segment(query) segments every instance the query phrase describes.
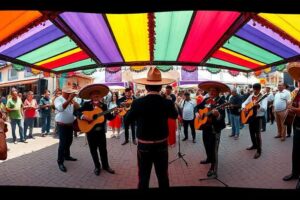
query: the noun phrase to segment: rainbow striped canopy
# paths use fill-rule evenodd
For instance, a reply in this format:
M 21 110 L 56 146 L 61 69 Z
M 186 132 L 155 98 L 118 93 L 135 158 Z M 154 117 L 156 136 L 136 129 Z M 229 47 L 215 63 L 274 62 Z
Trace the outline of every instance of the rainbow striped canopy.
M 96 68 L 98 67 L 154 65 L 161 66 L 167 65 L 192 66 L 206 66 L 248 72 L 275 67 L 300 58 L 300 15 L 290 14 L 245 13 L 228 11 L 177 11 L 131 14 L 108 14 L 73 12 L 10 11 L 0 11 L 0 59 L 6 61 L 44 71 L 58 73 Z

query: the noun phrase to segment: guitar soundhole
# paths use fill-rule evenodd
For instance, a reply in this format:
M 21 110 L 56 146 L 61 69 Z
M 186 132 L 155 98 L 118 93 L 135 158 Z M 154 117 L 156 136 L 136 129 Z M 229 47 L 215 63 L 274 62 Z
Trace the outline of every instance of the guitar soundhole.
M 93 120 L 96 120 L 97 119 L 97 115 L 93 115 Z

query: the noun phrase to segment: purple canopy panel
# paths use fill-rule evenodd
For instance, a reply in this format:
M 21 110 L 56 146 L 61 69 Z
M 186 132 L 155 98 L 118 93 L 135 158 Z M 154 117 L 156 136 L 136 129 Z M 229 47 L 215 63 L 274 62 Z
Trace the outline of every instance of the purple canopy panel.
M 289 48 L 294 50 L 298 55 L 300 52 L 300 47 L 296 45 L 295 45 L 288 40 L 287 40 L 283 38 L 278 34 L 270 29 L 263 26 L 259 23 L 253 20 L 250 20 L 247 24 L 263 33 L 267 35 L 281 43 Z
M 182 81 L 197 81 L 198 79 L 198 70 L 196 70 L 193 72 L 188 72 L 182 69 L 181 70 L 181 77 Z
M 298 55 L 298 53 L 269 36 L 256 29 L 251 26 L 246 24 L 245 26 L 236 33 L 236 35 L 257 45 L 262 47 L 282 57 L 287 58 L 292 57 Z
M 52 25 L 52 24 L 49 20 L 45 22 L 44 23 L 37 26 L 33 28 L 29 31 L 23 34 L 17 38 L 14 39 L 8 43 L 0 47 L 0 53 L 1 53 L 5 50 L 13 46 L 30 37 L 34 35 L 44 29 Z
M 12 57 L 19 57 L 19 56 L 37 48 L 38 48 L 43 45 L 51 42 L 65 35 L 64 34 L 64 33 L 55 26 L 54 25 L 50 25 L 44 29 L 41 29 L 40 31 L 15 45 L 3 51 L 2 54 Z
M 102 63 L 119 62 L 124 62 L 118 50 L 105 21 L 101 14 L 79 13 L 70 12 L 66 12 L 60 15 L 63 19 L 77 35 L 98 58 Z

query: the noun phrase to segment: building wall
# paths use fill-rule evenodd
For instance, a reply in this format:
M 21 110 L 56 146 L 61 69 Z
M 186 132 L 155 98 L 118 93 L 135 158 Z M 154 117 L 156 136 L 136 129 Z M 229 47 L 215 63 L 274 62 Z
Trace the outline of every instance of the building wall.
M 17 77 L 18 78 L 9 80 L 9 72 L 12 68 L 12 66 L 8 66 L 10 67 L 6 67 L 0 68 L 1 77 L 0 84 L 3 83 L 18 81 L 24 80 L 28 80 L 36 78 L 44 78 L 43 75 L 33 75 L 24 71 L 21 71 L 17 72 Z M 56 83 L 55 79 L 57 78 L 53 77 L 55 78 L 49 77 L 48 77 L 44 79 L 47 79 L 48 81 L 48 89 L 52 92 L 54 91 L 56 87 Z M 1 88 L 1 84 L 0 86 Z

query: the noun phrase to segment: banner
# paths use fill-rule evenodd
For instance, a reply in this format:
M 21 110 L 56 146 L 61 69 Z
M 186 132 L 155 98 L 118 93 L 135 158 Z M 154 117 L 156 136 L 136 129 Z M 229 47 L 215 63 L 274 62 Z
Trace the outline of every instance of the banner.
M 122 80 L 122 71 L 120 70 L 117 72 L 111 73 L 106 70 L 105 73 L 105 82 L 121 82 Z
M 196 70 L 192 72 L 188 72 L 183 69 L 181 69 L 181 80 L 187 81 L 190 80 L 198 80 L 198 70 Z

